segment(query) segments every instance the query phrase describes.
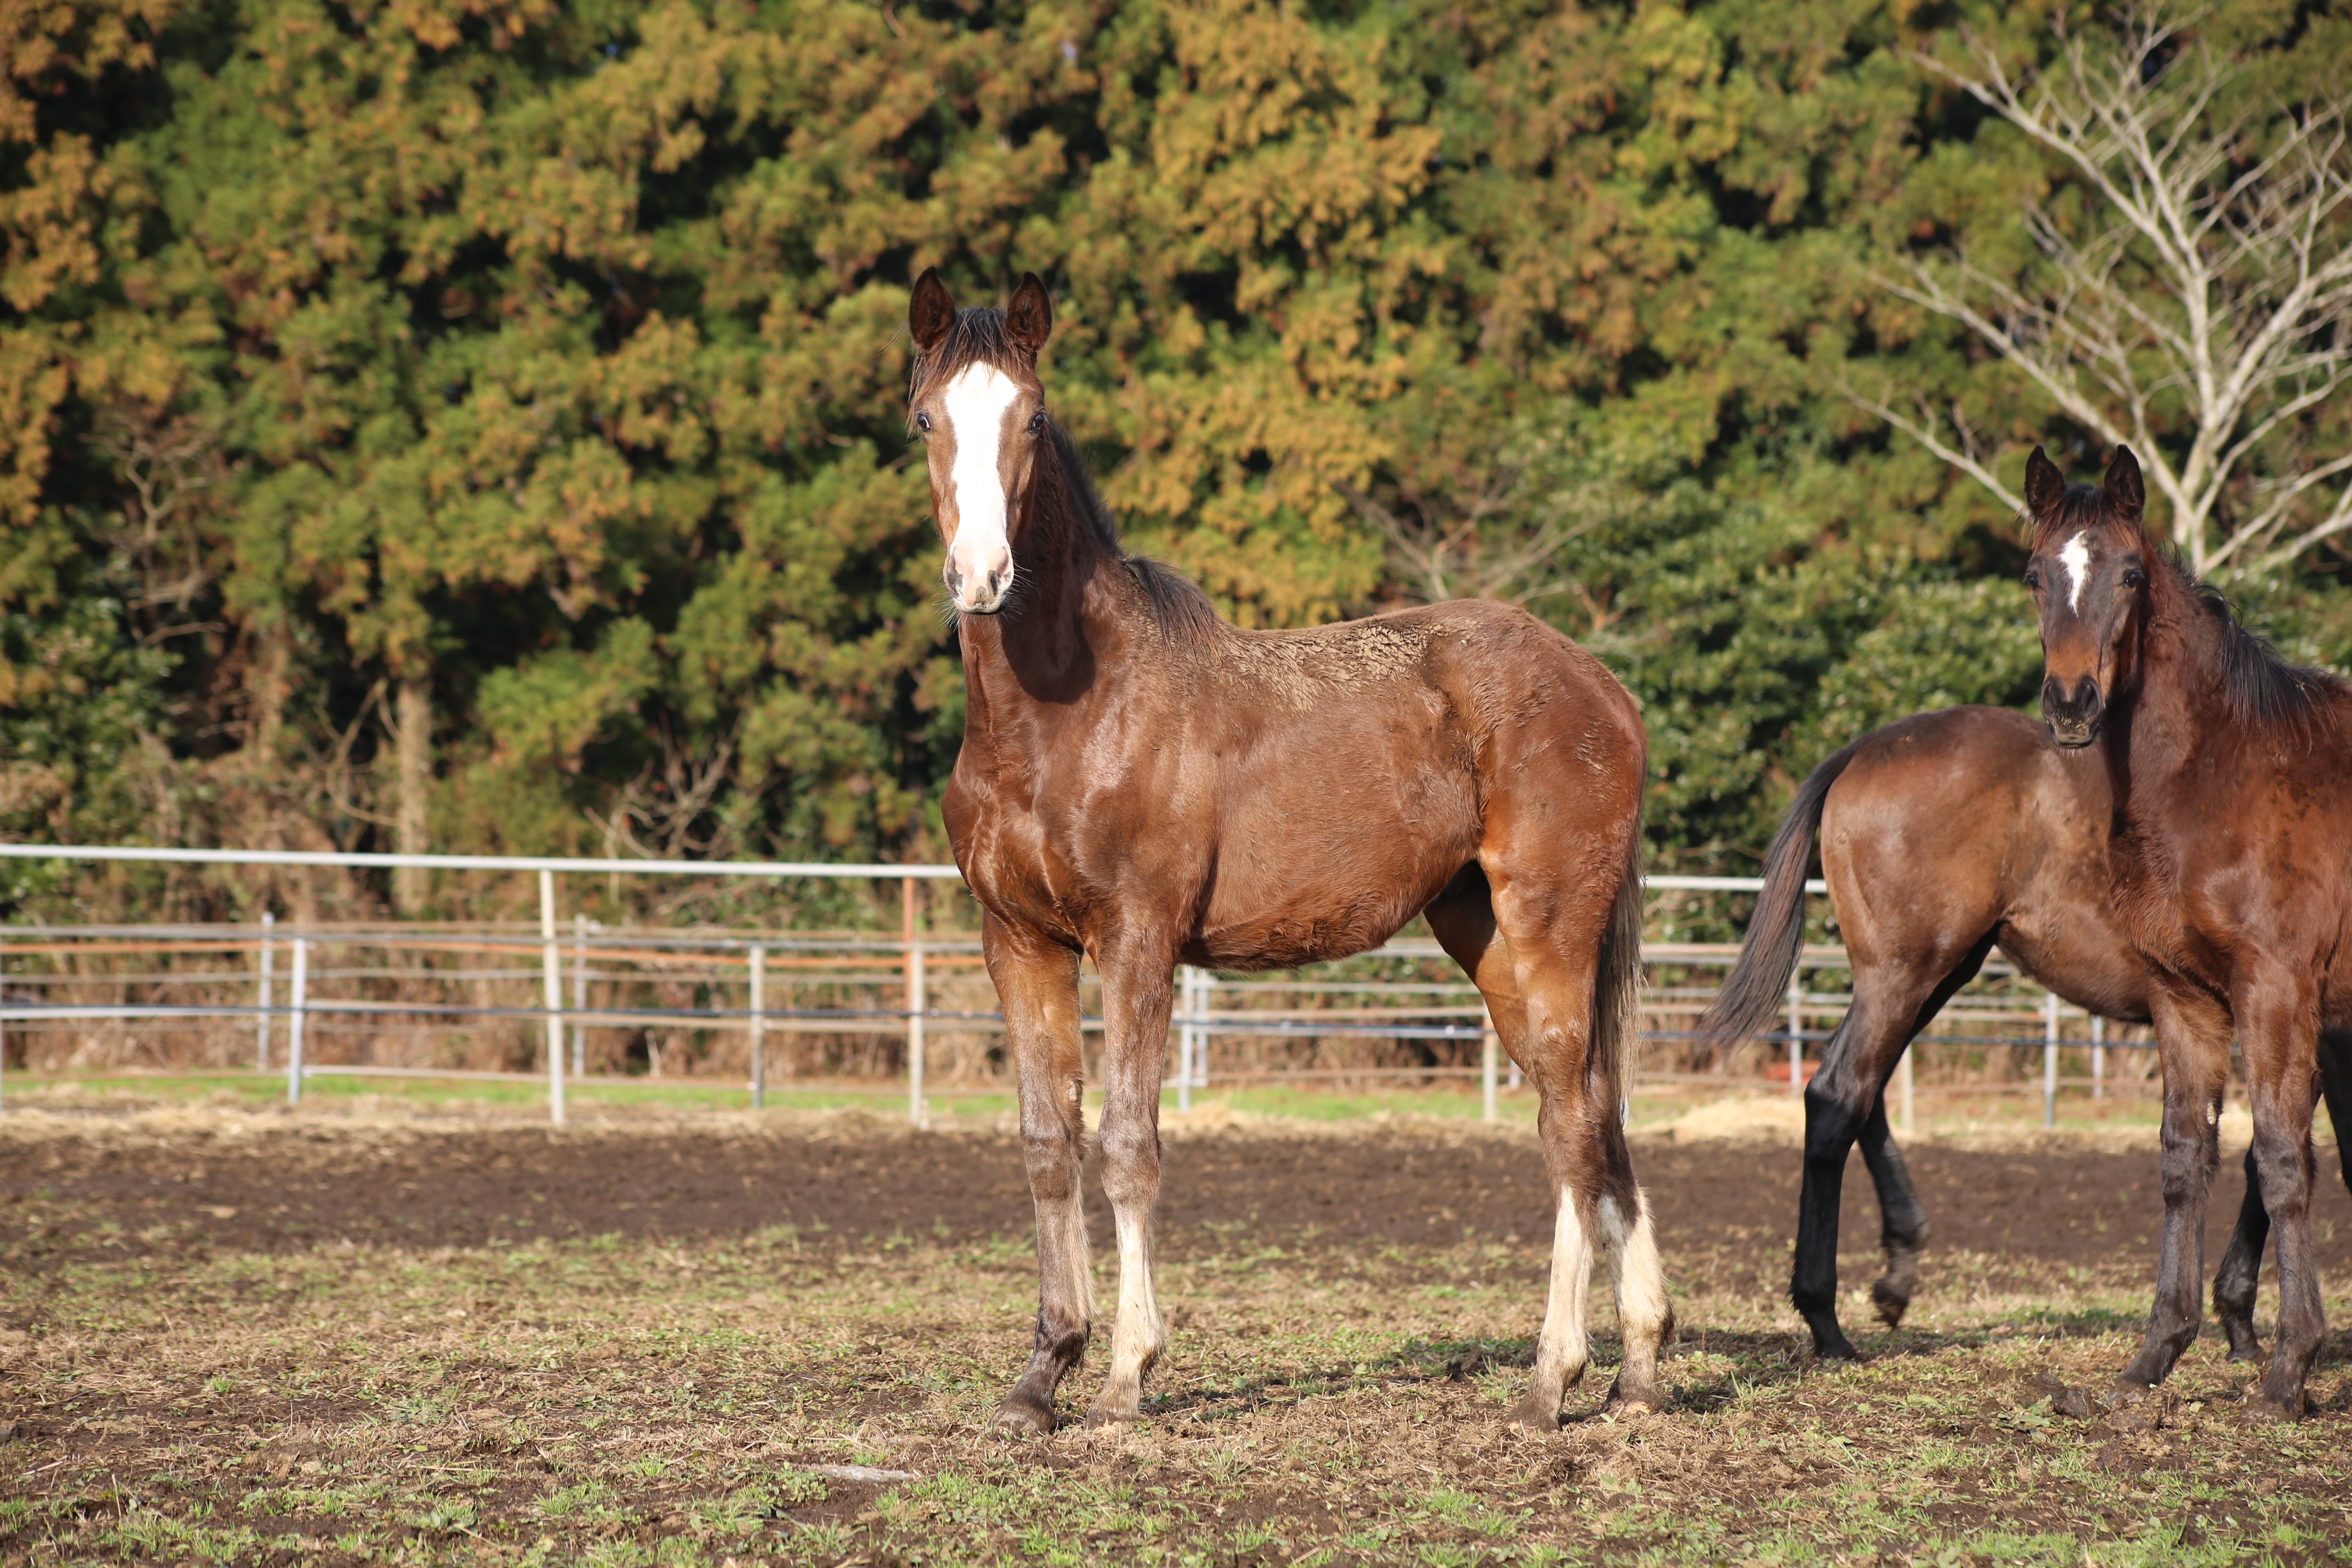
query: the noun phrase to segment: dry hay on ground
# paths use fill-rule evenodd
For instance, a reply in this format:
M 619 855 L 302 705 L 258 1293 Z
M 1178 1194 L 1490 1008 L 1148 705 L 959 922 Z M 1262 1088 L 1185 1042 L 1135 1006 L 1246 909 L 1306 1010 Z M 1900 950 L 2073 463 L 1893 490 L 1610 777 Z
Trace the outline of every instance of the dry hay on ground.
M 1748 1136 L 1648 1137 L 1636 1154 L 1679 1298 L 1675 1409 L 1623 1424 L 1592 1419 L 1615 1348 L 1609 1334 L 1559 1436 L 1513 1435 L 1497 1419 L 1524 1380 L 1549 1230 L 1538 1152 L 1528 1135 L 1454 1125 L 1191 1127 L 1170 1137 L 1161 1282 L 1174 1338 L 1140 1427 L 1021 1441 L 990 1434 L 985 1417 L 1024 1358 L 1034 1279 L 1017 1143 L 999 1132 L 908 1133 L 868 1118 L 694 1119 L 555 1131 L 514 1119 L 305 1119 L 211 1113 L 121 1119 L 23 1118 L 0 1124 L 0 1553 L 22 1559 L 793 1561 L 1870 1561 L 2225 1562 L 2321 1558 L 2347 1541 L 2347 1339 L 2338 1334 L 2314 1383 L 2324 1410 L 2291 1431 L 2249 1428 L 2235 1413 L 2244 1373 L 2200 1341 L 2175 1380 L 2179 1404 L 2067 1418 L 2044 1384 L 2089 1384 L 2124 1360 L 2146 1304 L 2158 1203 L 2153 1148 L 1917 1145 L 1911 1161 L 1937 1229 L 1913 1322 L 1862 1340 L 1879 1359 L 1854 1370 L 1810 1364 L 1782 1289 L 1797 1171 L 1790 1149 Z M 2352 1267 L 2352 1205 L 2331 1178 L 2318 1205 L 2321 1261 L 2339 1323 Z M 1874 1212 L 1859 1173 L 1848 1192 L 1848 1323 L 1864 1326 Z M 2215 1248 L 2239 1196 L 2228 1166 L 2215 1190 Z

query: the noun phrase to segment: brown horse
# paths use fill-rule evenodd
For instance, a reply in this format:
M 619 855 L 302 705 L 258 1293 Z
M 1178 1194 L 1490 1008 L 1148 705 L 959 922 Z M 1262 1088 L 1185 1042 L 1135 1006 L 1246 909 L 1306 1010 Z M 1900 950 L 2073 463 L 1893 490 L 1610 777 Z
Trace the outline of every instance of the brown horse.
M 2146 1386 L 2164 1378 L 2197 1331 L 2205 1209 L 2234 1025 L 2254 1123 L 2252 1161 L 2277 1247 L 2281 1302 L 2274 1350 L 2251 1410 L 2282 1419 L 2299 1415 L 2307 1373 L 2325 1335 L 2324 1314 L 2307 1229 L 2315 1162 L 2310 1135 L 2326 1035 L 2330 1057 L 2352 1043 L 2352 693 L 2334 676 L 2285 664 L 2155 546 L 2143 527 L 2144 483 L 2134 455 L 2118 447 L 2100 486 L 2071 486 L 2038 447 L 2027 464 L 2027 494 L 2035 531 L 2027 582 L 2036 599 L 2046 662 L 2042 707 L 2060 746 L 2084 748 L 2099 739 L 2116 807 L 2110 858 L 2122 929 L 2147 966 L 2166 1080 L 2162 1133 L 2166 1215 L 2156 1304 L 2142 1349 L 2117 1384 Z
M 2042 726 L 2021 714 L 1989 707 L 1962 707 L 1910 716 L 1862 737 L 1824 761 L 1805 779 L 1767 851 L 1762 890 L 1739 958 L 1700 1026 L 1718 1043 L 1770 1027 L 1799 956 L 1806 871 L 1818 829 L 1822 868 L 1853 971 L 1853 1001 L 1806 1089 L 1805 1159 L 1790 1297 L 1824 1358 L 1856 1357 L 1836 1318 L 1836 1254 L 1844 1167 L 1857 1137 L 1879 1195 L 1887 1268 L 1872 1293 L 1882 1320 L 1897 1325 L 1911 1298 L 1927 1222 L 1887 1123 L 1882 1091 L 1903 1052 L 1998 945 L 2021 970 L 2076 1005 L 2114 1018 L 2146 1019 L 2145 972 L 2108 913 L 2105 856 L 2110 805 L 2104 775 L 2049 744 Z
M 2113 910 L 2107 857 L 2114 795 L 2097 756 L 2055 748 L 2042 725 L 2012 710 L 1971 705 L 1915 715 L 1863 736 L 1820 764 L 1801 784 L 1766 854 L 1763 888 L 1738 960 L 1701 1026 L 1719 1045 L 1774 1025 L 1801 945 L 1804 880 L 1815 837 L 1853 973 L 1853 1002 L 1807 1088 L 1805 1158 L 1790 1296 L 1823 1358 L 1855 1357 L 1836 1317 L 1836 1260 L 1844 1165 L 1857 1138 L 1878 1194 L 1887 1269 L 1872 1292 L 1881 1320 L 1896 1326 L 1910 1302 L 1927 1224 L 1886 1121 L 1883 1089 L 1903 1051 L 1979 968 L 1995 944 L 2026 974 L 2081 1008 L 2120 1021 L 2148 1021 L 2147 974 Z M 2259 1353 L 2251 1314 L 2268 1224 L 2250 1150 L 2246 1202 L 2214 1285 L 2215 1308 L 2237 1360 Z M 2352 1087 L 2330 1057 L 2330 1110 L 2340 1127 L 2352 1127 Z M 2346 1183 L 2352 1187 L 2352 1144 L 2346 1147 Z
M 1521 611 L 1489 602 L 1453 603 L 1303 632 L 1249 632 L 1220 622 L 1199 590 L 1160 567 L 1125 555 L 1070 444 L 1049 416 L 1035 362 L 1052 327 L 1046 290 L 1027 275 L 1006 309 L 958 310 L 934 270 L 912 293 L 912 420 L 924 437 L 967 682 L 968 727 L 944 805 L 957 861 L 982 909 L 985 958 L 1007 1019 L 1039 1237 L 1041 1292 L 1033 1360 L 1000 1409 L 1001 1424 L 1050 1429 L 1056 1387 L 1087 1349 L 1093 1316 L 1083 1221 L 1079 954 L 1098 965 L 1105 1025 L 1100 1162 L 1119 1247 L 1120 1283 L 1108 1375 L 1087 1419 L 1130 1420 L 1166 1337 L 1152 1280 L 1151 1221 L 1162 1163 L 1158 1121 L 1175 964 L 1285 968 L 1373 949 L 1419 912 L 1483 992 L 1504 1043 L 1534 1083 L 1557 1215 L 1550 1287 L 1531 1388 L 1514 1419 L 1549 1429 L 1587 1360 L 1584 1304 L 1594 1241 L 1608 1258 L 1626 1348 L 1615 1394 L 1622 1404 L 1659 1405 L 1656 1359 L 1672 1323 L 1651 1226 L 1619 1121 L 1619 1083 L 1635 1037 L 1644 734 L 1632 699 L 1592 657 Z

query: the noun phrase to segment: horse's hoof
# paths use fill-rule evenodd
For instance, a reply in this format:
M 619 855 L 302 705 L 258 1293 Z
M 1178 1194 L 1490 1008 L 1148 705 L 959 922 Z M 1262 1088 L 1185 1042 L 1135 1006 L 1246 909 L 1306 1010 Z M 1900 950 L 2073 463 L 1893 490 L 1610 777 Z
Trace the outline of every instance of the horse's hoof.
M 1056 1428 L 1056 1415 L 1050 1403 L 1040 1403 L 1020 1393 L 1006 1398 L 994 1417 L 993 1426 L 997 1431 L 1018 1435 L 1050 1434 Z
M 1088 1429 L 1100 1429 L 1133 1424 L 1140 1418 L 1139 1407 L 1134 1406 L 1116 1406 L 1098 1402 L 1087 1409 L 1083 1421 L 1084 1426 Z
M 1872 1294 L 1874 1306 L 1879 1318 L 1889 1330 L 1899 1328 L 1910 1300 L 1909 1293 L 1894 1290 L 1883 1279 L 1874 1284 Z
M 1606 1394 L 1601 1414 L 1613 1418 L 1623 1418 L 1655 1413 L 1666 1408 L 1667 1399 L 1654 1379 L 1643 1379 L 1629 1390 L 1622 1376 L 1612 1383 Z
M 2243 1418 L 2248 1425 L 2262 1426 L 2293 1424 L 2300 1418 L 2301 1398 L 2297 1398 L 2293 1406 L 2259 1393 L 2248 1398 L 2243 1405 Z
M 1841 1331 L 1827 1337 L 1817 1336 L 1814 1346 L 1814 1355 L 1820 1361 L 1858 1363 L 1864 1359 L 1859 1352 Z
M 1560 1423 L 1557 1409 L 1547 1410 L 1540 1402 L 1530 1397 L 1523 1399 L 1514 1406 L 1507 1419 L 1509 1425 L 1529 1433 L 1547 1434 L 1558 1432 Z

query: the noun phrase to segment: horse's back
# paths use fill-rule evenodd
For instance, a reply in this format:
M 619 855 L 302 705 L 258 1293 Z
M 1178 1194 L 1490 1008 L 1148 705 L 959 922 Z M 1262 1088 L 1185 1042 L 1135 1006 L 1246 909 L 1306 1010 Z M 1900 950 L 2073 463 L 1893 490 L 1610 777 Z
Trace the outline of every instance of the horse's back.
M 1456 601 L 1298 632 L 1222 632 L 1189 745 L 1213 762 L 1214 809 L 1202 826 L 1210 868 L 1201 950 L 1223 964 L 1284 965 L 1376 947 L 1492 847 L 1491 826 L 1498 813 L 1546 817 L 1555 839 L 1620 845 L 1637 820 L 1645 742 L 1638 713 L 1621 684 L 1586 651 L 1524 611 L 1490 601 Z

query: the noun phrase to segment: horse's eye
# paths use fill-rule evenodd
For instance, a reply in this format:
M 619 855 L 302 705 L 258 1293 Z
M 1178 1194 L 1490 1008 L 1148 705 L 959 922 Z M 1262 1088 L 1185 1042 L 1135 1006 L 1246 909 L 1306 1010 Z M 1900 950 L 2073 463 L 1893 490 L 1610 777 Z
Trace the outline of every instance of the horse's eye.
M 2025 574 L 2023 579 L 2024 584 L 2031 591 L 2039 591 L 2042 584 L 2042 579 L 2037 570 L 2029 569 Z
M 1033 434 L 1041 434 L 1045 430 L 1046 423 L 1046 414 L 1041 409 L 1034 414 L 1028 424 L 1028 429 Z
M 2135 589 L 2145 584 L 2147 579 L 2143 572 L 2137 568 L 2126 569 L 2123 576 L 2125 586 Z
M 916 422 L 919 430 L 927 434 L 932 430 L 932 421 L 928 414 L 919 412 L 916 417 Z

